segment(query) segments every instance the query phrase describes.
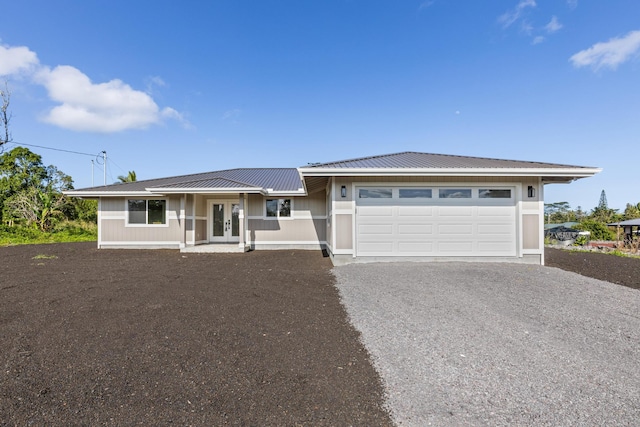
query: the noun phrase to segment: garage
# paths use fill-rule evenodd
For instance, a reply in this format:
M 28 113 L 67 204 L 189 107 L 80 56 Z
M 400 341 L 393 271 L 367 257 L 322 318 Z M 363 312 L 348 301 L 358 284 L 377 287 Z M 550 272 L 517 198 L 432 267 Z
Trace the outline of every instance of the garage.
M 449 186 L 445 187 L 429 186 L 355 186 L 356 212 L 355 224 L 356 256 L 437 256 L 450 257 L 517 256 L 517 239 L 515 186 Z

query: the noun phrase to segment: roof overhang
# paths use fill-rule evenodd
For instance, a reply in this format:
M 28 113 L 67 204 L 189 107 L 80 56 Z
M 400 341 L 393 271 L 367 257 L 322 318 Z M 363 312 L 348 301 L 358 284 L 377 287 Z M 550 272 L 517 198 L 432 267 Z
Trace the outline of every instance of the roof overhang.
M 260 194 L 266 196 L 282 197 L 293 196 L 303 196 L 307 194 L 304 188 L 293 191 L 275 191 L 272 189 L 265 189 L 257 187 L 249 188 L 158 188 L 147 188 L 146 191 L 81 191 L 71 190 L 63 191 L 63 194 L 75 197 L 93 198 L 104 197 L 138 197 L 161 196 L 172 194 L 237 194 L 241 193 L 250 194 Z
M 258 187 L 253 187 L 249 188 L 245 187 L 231 188 L 223 187 L 225 188 L 191 188 L 187 187 L 183 188 L 168 187 L 170 188 L 153 187 L 145 189 L 150 193 L 154 194 L 158 193 L 169 194 L 182 194 L 186 193 L 191 194 L 209 194 L 213 193 L 218 194 L 226 194 L 249 193 L 262 193 L 264 190 Z
M 72 190 L 67 190 L 62 192 L 65 195 L 76 197 L 85 197 L 89 198 L 102 197 L 121 197 L 125 196 L 130 197 L 145 197 L 153 195 L 161 196 L 165 195 L 163 193 L 143 191 L 94 191 Z
M 590 177 L 600 172 L 602 168 L 299 168 L 303 177 L 338 176 L 348 176 L 352 177 L 363 176 L 424 176 L 479 177 L 539 177 L 555 182 L 570 182 L 579 178 Z

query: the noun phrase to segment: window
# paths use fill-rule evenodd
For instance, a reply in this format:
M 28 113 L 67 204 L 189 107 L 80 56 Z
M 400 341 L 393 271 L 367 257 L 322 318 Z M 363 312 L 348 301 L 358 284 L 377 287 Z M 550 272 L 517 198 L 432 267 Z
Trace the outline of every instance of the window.
M 399 189 L 399 198 L 432 198 L 432 190 L 430 189 L 414 188 L 416 189 Z
M 128 224 L 147 225 L 166 225 L 166 200 L 128 199 Z
M 291 217 L 291 199 L 266 199 L 266 217 L 275 218 Z
M 479 189 L 479 198 L 507 198 L 507 199 L 511 198 L 511 190 L 509 189 Z
M 392 189 L 359 189 L 359 198 L 392 198 Z
M 472 194 L 471 189 L 439 189 L 439 198 L 471 198 Z

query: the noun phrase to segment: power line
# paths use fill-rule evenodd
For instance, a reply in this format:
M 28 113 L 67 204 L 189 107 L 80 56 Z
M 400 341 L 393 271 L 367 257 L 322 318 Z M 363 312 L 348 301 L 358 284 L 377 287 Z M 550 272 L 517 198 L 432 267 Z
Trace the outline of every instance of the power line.
M 67 150 L 56 148 L 42 146 L 38 145 L 23 143 L 15 141 L 11 141 L 10 143 L 32 147 L 34 147 L 56 151 L 71 153 L 80 155 L 84 155 L 88 156 L 95 157 L 99 156 L 100 153 L 96 154 L 92 154 L 79 152 L 75 151 Z

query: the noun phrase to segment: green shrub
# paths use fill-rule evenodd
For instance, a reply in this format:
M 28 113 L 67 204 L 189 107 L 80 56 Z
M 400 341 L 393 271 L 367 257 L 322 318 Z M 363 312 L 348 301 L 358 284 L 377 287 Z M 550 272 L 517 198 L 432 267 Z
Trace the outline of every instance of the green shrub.
M 592 234 L 590 236 L 591 240 L 616 240 L 616 235 L 606 224 L 593 220 L 585 220 L 573 227 L 576 229 L 582 231 L 588 231 Z
M 575 245 L 579 245 L 581 246 L 585 245 L 588 241 L 588 240 L 587 236 L 583 235 L 579 235 L 575 240 Z
M 45 232 L 31 226 L 21 225 L 7 226 L 9 225 L 0 225 L 0 245 L 34 244 L 43 243 L 59 243 L 66 242 L 97 241 L 97 226 L 95 223 L 78 221 L 62 221 L 55 224 L 54 228 L 50 232 Z

